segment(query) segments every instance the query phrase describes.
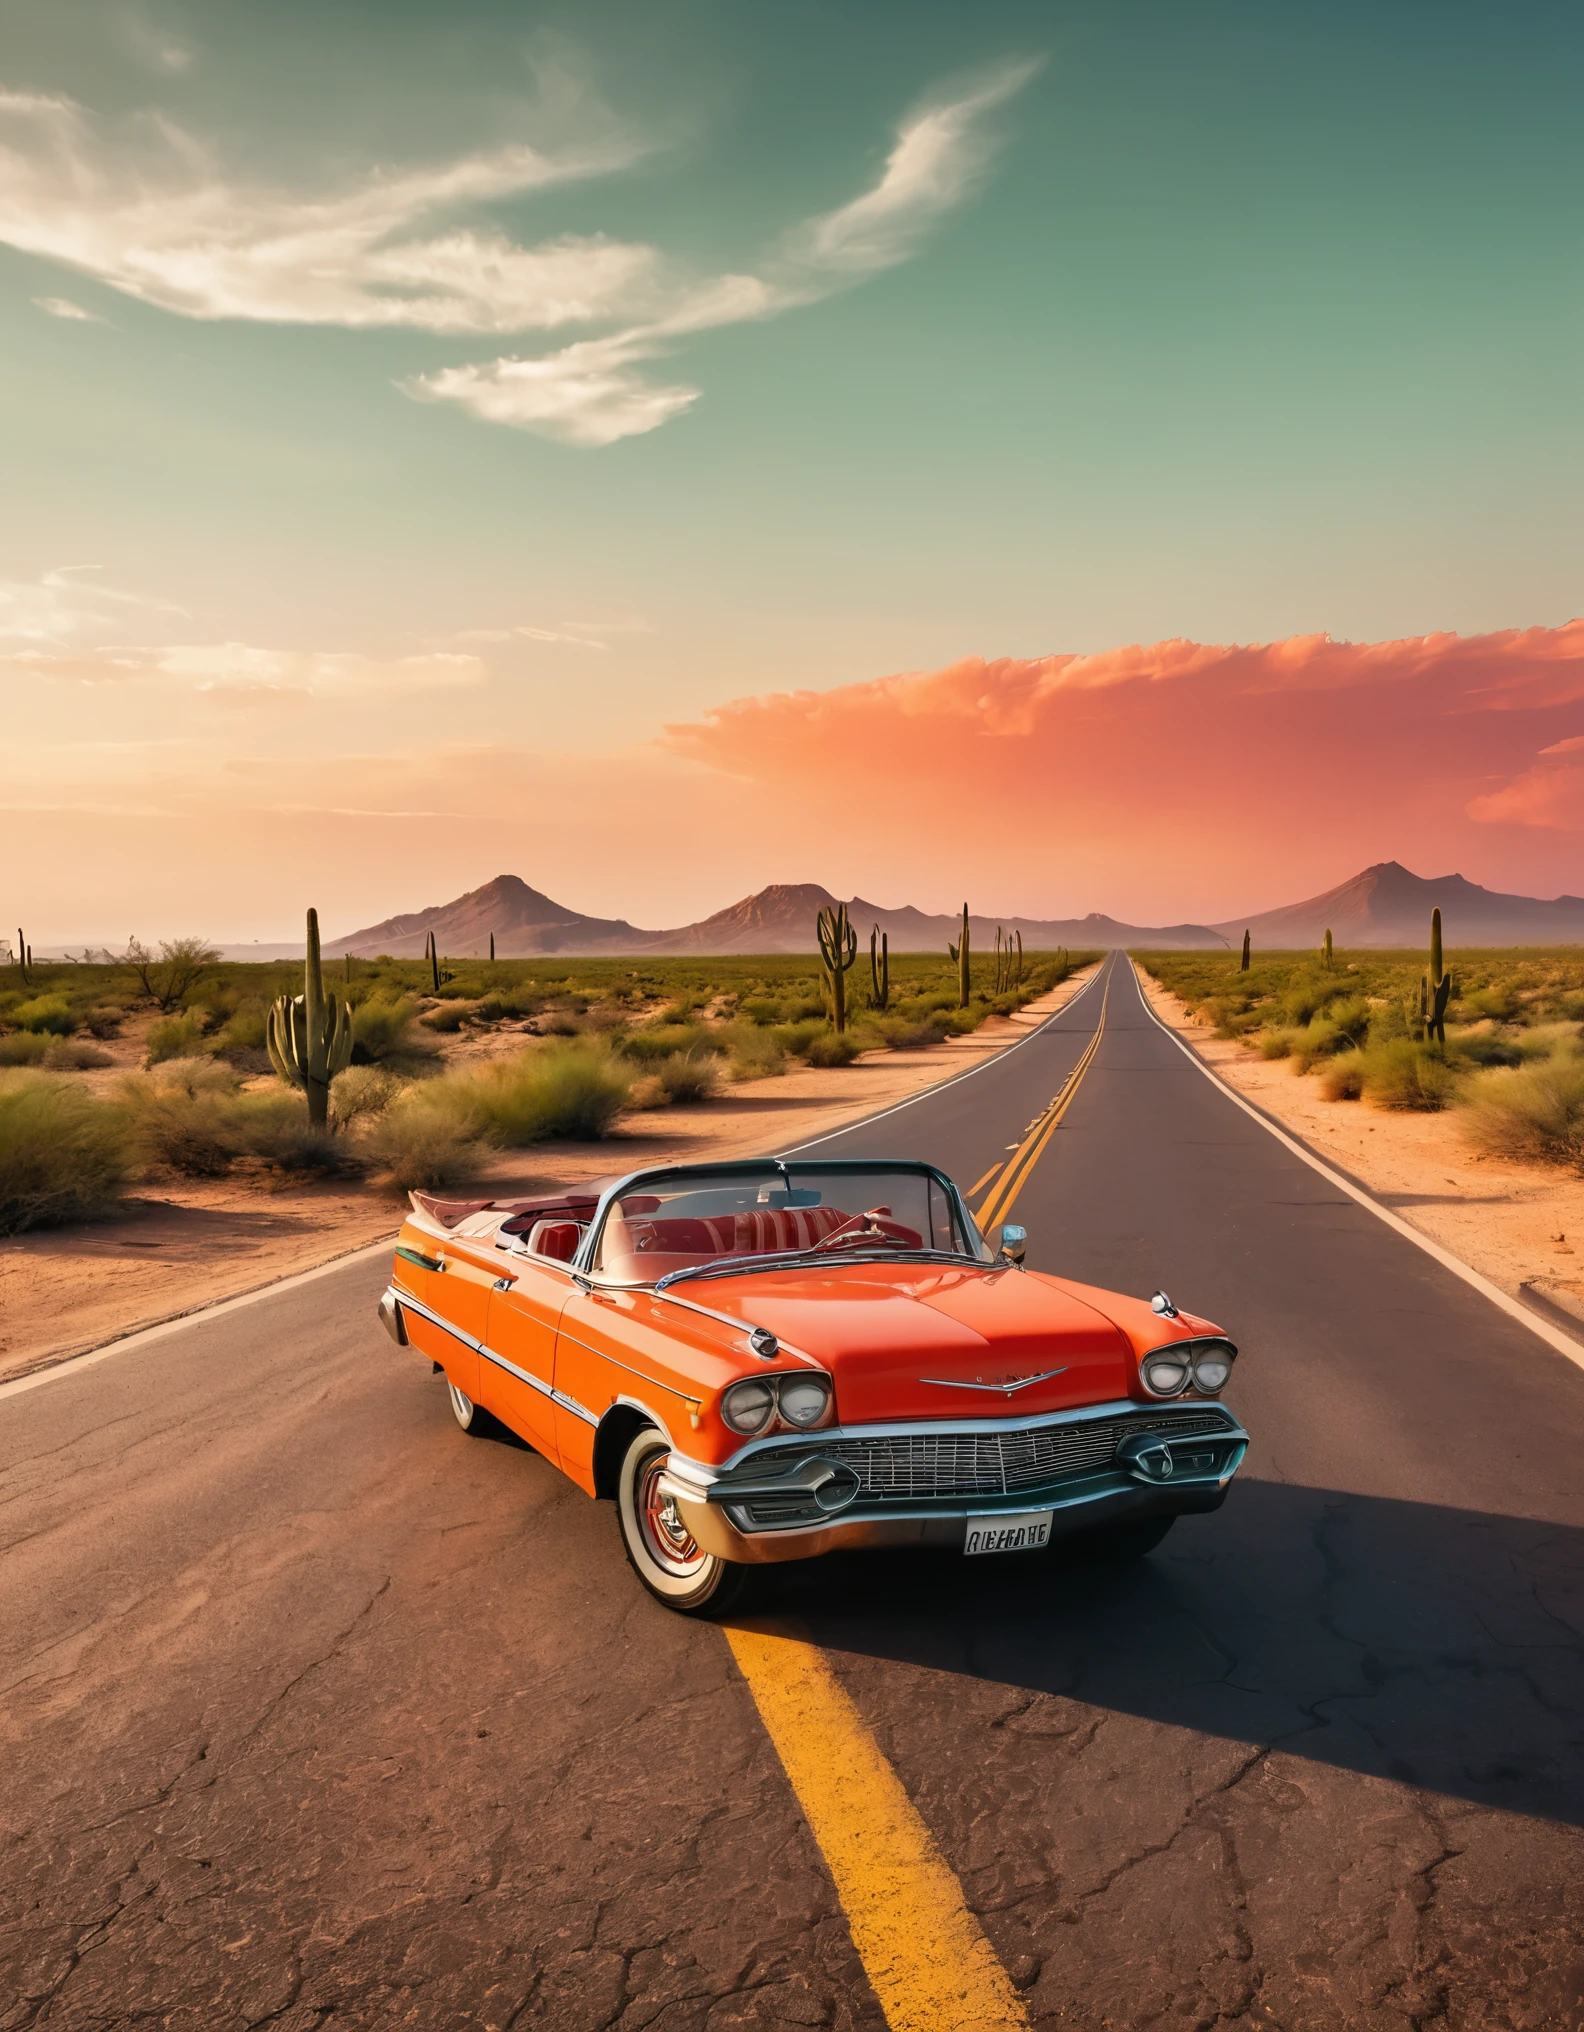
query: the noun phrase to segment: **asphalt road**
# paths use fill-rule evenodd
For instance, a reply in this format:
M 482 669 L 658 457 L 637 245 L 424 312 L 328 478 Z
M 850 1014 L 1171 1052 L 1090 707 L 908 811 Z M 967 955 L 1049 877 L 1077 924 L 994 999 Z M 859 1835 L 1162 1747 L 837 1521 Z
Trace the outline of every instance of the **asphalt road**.
M 0 1403 L 0 2027 L 336 2027 L 881 2027 L 833 1890 L 719 1630 L 670 1617 L 630 1582 L 611 1518 L 523 1447 L 462 1436 L 422 1365 L 395 1352 L 372 1320 L 383 1271 L 365 1263 Z M 1039 2027 L 1581 2028 L 1584 2018 L 1584 1374 L 1331 1186 L 1221 1096 L 1147 1016 L 1125 964 L 1115 963 L 1099 1052 L 1012 1215 L 1031 1229 L 1030 1263 L 1146 1294 L 1158 1285 L 1226 1327 L 1245 1350 L 1228 1397 L 1255 1436 L 1248 1463 L 1219 1515 L 1183 1521 L 1148 1563 L 1118 1579 L 1053 1561 L 826 1560 L 782 1584 L 899 1773 Z M 819 1146 L 833 1154 L 927 1154 L 969 1185 L 1007 1153 L 1091 1041 L 1105 988 L 1096 986 L 1029 1042 L 937 1094 Z

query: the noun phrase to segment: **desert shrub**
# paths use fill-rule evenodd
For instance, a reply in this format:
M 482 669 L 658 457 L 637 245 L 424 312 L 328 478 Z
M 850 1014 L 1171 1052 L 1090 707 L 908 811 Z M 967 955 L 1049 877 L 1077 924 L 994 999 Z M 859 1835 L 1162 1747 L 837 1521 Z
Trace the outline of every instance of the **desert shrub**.
M 1558 1055 L 1574 1055 L 1580 1046 L 1577 1026 L 1566 1023 L 1549 1023 L 1536 1025 L 1520 1033 L 1513 1041 L 1521 1060 L 1526 1061 L 1547 1058 Z
M 1361 1044 L 1369 1030 L 1369 1007 L 1360 997 L 1332 1003 L 1326 1012 L 1313 1018 L 1304 1029 L 1290 1033 L 1292 1054 L 1300 1072 L 1307 1072 L 1318 1061 Z
M 114 1063 L 113 1056 L 91 1041 L 67 1038 L 57 1040 L 45 1047 L 42 1062 L 45 1069 L 53 1071 L 78 1071 L 105 1067 Z
M 538 1029 L 545 1035 L 572 1038 L 581 1035 L 583 1026 L 574 1012 L 565 1008 L 557 1008 L 544 1013 L 538 1020 Z
M 688 1051 L 674 1054 L 660 1062 L 655 1075 L 663 1093 L 673 1103 L 697 1103 L 712 1099 L 718 1091 L 720 1078 L 718 1058 L 714 1050 L 695 1048 Z
M 1329 1101 L 1359 1100 L 1364 1092 L 1364 1054 L 1357 1050 L 1350 1050 L 1330 1059 L 1321 1072 L 1320 1085 L 1323 1097 Z
M 429 1088 L 437 1106 L 450 1108 L 454 1120 L 468 1124 L 471 1132 L 515 1148 L 551 1138 L 594 1141 L 605 1136 L 630 1097 L 633 1077 L 620 1059 L 606 1048 L 581 1042 L 549 1045 L 467 1072 L 447 1076 Z
M 916 1018 L 901 1016 L 882 1016 L 872 1019 L 874 1028 L 887 1047 L 900 1050 L 924 1048 L 940 1043 L 948 1032 L 936 1013 Z
M 0 1068 L 38 1065 L 51 1049 L 49 1036 L 44 1033 L 18 1031 L 0 1035 Z
M 40 1034 L 69 1035 L 75 1026 L 68 1001 L 65 996 L 45 994 L 21 1003 L 9 1011 L 8 1020 L 24 1030 Z
M 850 1065 L 858 1055 L 860 1047 L 850 1035 L 829 1030 L 811 1039 L 804 1055 L 809 1065 L 822 1068 L 836 1068 Z
M 1526 1065 L 1518 1070 L 1499 1070 L 1480 1075 L 1469 1096 L 1462 1124 L 1467 1139 L 1485 1153 L 1501 1157 L 1550 1161 L 1584 1169 L 1584 1060 L 1568 1057 Z
M 437 1006 L 425 1011 L 419 1019 L 424 1026 L 436 1032 L 447 1033 L 457 1033 L 472 1014 L 472 1004 L 458 1000 L 441 1001 Z
M 1511 986 L 1504 984 L 1495 984 L 1464 993 L 1459 999 L 1463 1007 L 1477 1015 L 1501 1021 L 1509 1020 L 1518 1012 L 1518 999 Z
M 815 1038 L 827 1034 L 828 1027 L 823 1019 L 805 1018 L 777 1025 L 771 1034 L 787 1053 L 800 1058 L 806 1055 Z
M 1288 1057 L 1292 1054 L 1296 1032 L 1289 1027 L 1266 1030 L 1260 1039 L 1260 1050 L 1262 1057 L 1272 1060 Z
M 738 1023 L 726 1034 L 729 1050 L 728 1075 L 734 1082 L 745 1082 L 785 1074 L 787 1053 L 777 1036 L 749 1023 Z
M 113 1203 L 125 1175 L 124 1119 L 120 1110 L 67 1081 L 47 1074 L 23 1071 L 0 1076 L 0 1234 L 15 1234 L 34 1227 L 93 1216 Z
M 1293 1025 L 1307 1025 L 1333 1002 L 1356 991 L 1357 983 L 1330 972 L 1300 975 L 1291 982 L 1282 998 L 1282 1013 Z
M 204 1030 L 202 1019 L 194 1013 L 158 1019 L 150 1028 L 146 1042 L 145 1066 L 149 1068 L 167 1061 L 186 1059 L 193 1056 L 202 1049 Z
M 237 1091 L 235 1078 L 229 1068 L 210 1060 L 177 1060 L 160 1068 L 170 1076 L 131 1078 L 122 1084 L 122 1098 L 131 1121 L 131 1147 L 142 1164 L 166 1168 L 191 1177 L 215 1177 L 227 1172 L 238 1153 L 233 1106 Z
M 1483 1068 L 1516 1066 L 1522 1062 L 1524 1054 L 1517 1043 L 1502 1036 L 1496 1029 L 1482 1028 L 1449 1032 L 1448 1046 L 1471 1063 Z
M 1433 1046 L 1406 1037 L 1370 1046 L 1358 1055 L 1364 1096 L 1382 1108 L 1406 1111 L 1436 1111 L 1446 1106 L 1454 1087 L 1454 1071 Z
M 656 1062 L 679 1053 L 719 1053 L 727 1049 L 726 1041 L 717 1033 L 695 1024 L 669 1024 L 626 1031 L 617 1041 L 617 1047 L 625 1055 L 643 1062 Z
M 101 1004 L 90 1007 L 83 1016 L 82 1025 L 94 1039 L 104 1040 L 118 1035 L 126 1013 L 120 1006 L 108 1004 Z
M 490 1155 L 487 1140 L 481 1135 L 477 1119 L 444 1091 L 448 1082 L 440 1081 L 406 1090 L 374 1120 L 360 1142 L 381 1185 L 400 1191 L 447 1188 L 474 1177 Z
M 230 1013 L 210 1042 L 210 1048 L 219 1055 L 235 1062 L 256 1065 L 259 1055 L 265 1052 L 267 1012 L 261 1005 L 245 1005 Z
M 372 1065 L 346 1067 L 332 1082 L 330 1097 L 330 1116 L 338 1128 L 346 1128 L 356 1121 L 370 1118 L 383 1112 L 403 1089 L 403 1083 L 387 1067 Z
M 327 1129 L 316 1129 L 310 1122 L 305 1098 L 298 1094 L 279 1091 L 240 1093 L 223 1105 L 227 1119 L 227 1131 L 233 1157 L 253 1159 L 281 1175 L 316 1178 L 358 1169 L 357 1155 Z
M 415 1004 L 407 998 L 392 999 L 380 996 L 367 999 L 353 1009 L 353 1064 L 383 1063 L 427 1048 L 413 1035 L 413 1026 L 418 1012 Z

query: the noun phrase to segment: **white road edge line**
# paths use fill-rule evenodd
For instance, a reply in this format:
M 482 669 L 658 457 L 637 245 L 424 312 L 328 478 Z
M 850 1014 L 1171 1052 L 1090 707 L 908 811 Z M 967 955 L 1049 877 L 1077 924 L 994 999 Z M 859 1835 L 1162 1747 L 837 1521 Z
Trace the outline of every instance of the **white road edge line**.
M 261 1286 L 253 1290 L 120 1337 L 80 1354 L 0 1384 L 0 1400 L 21 1394 L 115 1356 L 144 1348 L 179 1332 L 207 1323 L 243 1308 L 306 1285 L 342 1269 L 392 1252 L 398 1231 L 393 1231 L 389 1237 L 346 1253 L 313 1268 Z
M 1383 1205 L 1369 1193 L 1326 1164 L 1233 1089 L 1225 1080 L 1158 1016 L 1151 1005 L 1137 962 L 1130 958 L 1143 1007 L 1160 1029 L 1222 1094 L 1319 1175 L 1454 1274 L 1580 1369 L 1584 1369 L 1584 1347 L 1558 1328 L 1554 1328 L 1484 1276 Z
M 1003 1062 L 1016 1051 L 1036 1039 L 1077 1004 L 1106 973 L 1106 964 L 1102 961 L 1091 978 L 1065 1003 L 1026 1035 L 990 1054 L 978 1064 L 922 1089 L 916 1094 L 822 1136 L 788 1148 L 778 1154 L 790 1156 L 869 1126 L 922 1101 L 936 1098 L 957 1084 Z
M 203 1324 L 257 1302 L 300 1287 L 350 1265 L 382 1255 L 393 1249 L 398 1230 L 389 1237 L 335 1258 L 327 1263 L 119 1338 L 0 1385 L 0 1400 L 19 1395 L 122 1353 L 136 1351 L 182 1330 Z M 1106 971 L 1103 961 L 1089 981 L 1034 1030 L 960 1073 L 922 1090 L 918 1095 L 785 1153 L 789 1155 L 854 1130 L 934 1095 L 1000 1061 L 1041 1034 L 1053 1022 L 1072 1008 Z

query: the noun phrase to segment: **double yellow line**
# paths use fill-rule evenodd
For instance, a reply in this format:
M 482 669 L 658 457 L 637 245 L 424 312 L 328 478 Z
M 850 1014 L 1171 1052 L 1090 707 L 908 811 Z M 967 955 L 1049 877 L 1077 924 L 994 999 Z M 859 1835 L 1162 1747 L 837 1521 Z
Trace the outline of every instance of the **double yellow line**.
M 1038 1116 L 1005 1164 L 993 1171 L 974 1188 L 975 1192 L 990 1184 L 989 1194 L 977 1216 L 980 1227 L 987 1229 L 1007 1215 L 1064 1116 L 1098 1050 L 1105 1028 L 1110 982 L 1109 974 L 1103 993 L 1099 1025 L 1081 1057 L 1043 1113 Z

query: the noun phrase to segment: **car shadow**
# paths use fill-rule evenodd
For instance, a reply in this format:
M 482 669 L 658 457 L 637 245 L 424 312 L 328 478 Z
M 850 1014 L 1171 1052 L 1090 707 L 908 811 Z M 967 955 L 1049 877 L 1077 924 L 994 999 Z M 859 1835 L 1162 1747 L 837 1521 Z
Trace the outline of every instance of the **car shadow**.
M 836 1556 L 775 1574 L 765 1609 L 795 1616 L 823 1647 L 1058 1696 L 1339 1766 L 1516 1812 L 1584 1825 L 1584 1530 L 1523 1518 L 1250 1479 L 1236 1484 L 1219 1514 L 1181 1520 L 1155 1554 L 1128 1567 L 1110 1567 L 1073 1541 L 1044 1553 L 970 1561 L 936 1554 Z

